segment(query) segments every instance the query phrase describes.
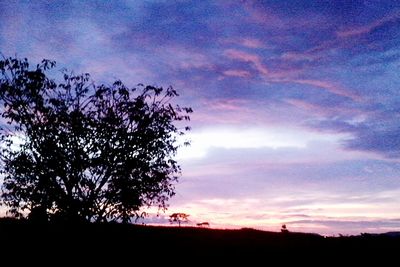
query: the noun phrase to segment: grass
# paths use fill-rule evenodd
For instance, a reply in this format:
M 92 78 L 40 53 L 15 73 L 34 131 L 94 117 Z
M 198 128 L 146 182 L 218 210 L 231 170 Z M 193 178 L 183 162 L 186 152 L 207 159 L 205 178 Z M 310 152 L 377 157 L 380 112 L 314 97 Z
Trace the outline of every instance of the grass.
M 7 256 L 7 251 L 20 251 L 23 255 L 40 256 L 44 257 L 50 255 L 68 260 L 72 258 L 87 259 L 103 257 L 116 260 L 127 257 L 133 261 L 137 258 L 146 255 L 154 255 L 147 258 L 152 262 L 164 263 L 173 258 L 180 259 L 186 257 L 200 261 L 210 258 L 234 262 L 248 260 L 278 259 L 282 262 L 296 260 L 316 259 L 321 256 L 325 259 L 336 260 L 348 257 L 364 259 L 373 256 L 385 258 L 395 257 L 399 253 L 400 245 L 400 236 L 370 235 L 339 237 L 324 237 L 316 234 L 268 232 L 245 228 L 238 230 L 227 230 L 187 227 L 170 227 L 112 224 L 90 224 L 72 225 L 50 224 L 35 224 L 24 221 L 2 218 L 0 222 L 0 241 L 2 254 Z

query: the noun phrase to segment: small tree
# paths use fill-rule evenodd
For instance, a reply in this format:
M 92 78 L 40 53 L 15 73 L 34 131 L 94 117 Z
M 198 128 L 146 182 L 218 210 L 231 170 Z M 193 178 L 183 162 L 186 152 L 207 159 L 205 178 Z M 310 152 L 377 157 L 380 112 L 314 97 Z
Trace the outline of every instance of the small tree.
M 185 223 L 189 222 L 188 221 L 188 218 L 190 215 L 183 213 L 172 213 L 174 214 L 170 215 L 170 220 L 169 218 L 170 223 L 172 223 L 177 222 L 180 228 L 182 222 Z
M 128 88 L 120 81 L 116 81 L 110 86 L 103 85 L 97 86 L 91 82 L 89 74 L 75 75 L 63 71 L 65 80 L 61 83 L 57 83 L 46 75 L 47 71 L 55 66 L 55 62 L 44 60 L 34 68 L 30 68 L 27 59 L 8 58 L 0 61 L 0 101 L 4 104 L 1 114 L 5 121 L 1 130 L 2 151 L 1 158 L 2 162 L 1 171 L 4 177 L 1 196 L 3 203 L 10 208 L 9 212 L 15 216 L 23 216 L 23 211 L 33 212 L 31 218 L 59 218 L 65 220 L 84 220 L 89 221 L 120 220 L 127 222 L 133 217 L 140 217 L 140 207 L 155 205 L 162 209 L 166 209 L 166 202 L 174 193 L 174 185 L 180 173 L 180 167 L 174 159 L 178 148 L 177 137 L 190 129 L 186 127 L 178 128 L 175 124 L 180 121 L 188 120 L 192 109 L 172 105 L 172 100 L 179 95 L 174 89 L 140 85 L 134 88 Z

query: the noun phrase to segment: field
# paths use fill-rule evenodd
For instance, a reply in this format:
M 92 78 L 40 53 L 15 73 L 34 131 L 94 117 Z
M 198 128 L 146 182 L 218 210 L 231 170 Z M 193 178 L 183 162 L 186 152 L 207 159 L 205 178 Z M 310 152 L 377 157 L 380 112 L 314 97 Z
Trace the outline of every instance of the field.
M 110 260 L 121 261 L 126 257 L 132 261 L 142 258 L 153 263 L 164 263 L 174 259 L 178 263 L 186 258 L 204 261 L 208 259 L 221 260 L 225 262 L 272 260 L 277 260 L 284 262 L 296 260 L 301 261 L 307 261 L 322 258 L 331 261 L 338 261 L 350 258 L 359 260 L 395 258 L 399 254 L 400 242 L 400 237 L 397 233 L 377 235 L 364 234 L 359 236 L 337 237 L 324 237 L 316 234 L 268 232 L 245 228 L 238 230 L 222 230 L 203 228 L 181 227 L 165 227 L 113 224 L 90 224 L 78 225 L 34 224 L 26 222 L 7 219 L 1 219 L 0 224 L 1 252 L 5 254 L 18 251 L 23 255 L 39 259 L 48 255 L 68 261 L 72 259 L 87 260 Z

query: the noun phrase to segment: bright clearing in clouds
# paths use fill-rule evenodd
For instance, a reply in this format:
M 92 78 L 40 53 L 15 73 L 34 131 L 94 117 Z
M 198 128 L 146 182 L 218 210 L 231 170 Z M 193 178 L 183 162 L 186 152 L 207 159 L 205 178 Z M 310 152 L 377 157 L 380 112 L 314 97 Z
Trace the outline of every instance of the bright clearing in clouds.
M 130 87 L 140 83 L 174 87 L 181 95 L 182 106 L 193 106 L 191 146 L 180 149 L 178 157 L 183 173 L 167 213 L 146 219 L 150 223 L 167 223 L 168 215 L 174 212 L 190 213 L 190 225 L 205 221 L 216 227 L 251 227 L 278 231 L 283 223 L 289 230 L 315 232 L 327 234 L 400 231 L 400 133 L 399 106 L 400 26 L 400 1 L 252 1 L 126 1 L 3 1 L 0 16 L 0 49 L 3 54 L 29 58 L 33 63 L 47 57 L 77 72 L 90 72 L 96 82 L 109 82 L 119 78 Z
M 220 148 L 225 149 L 256 149 L 269 148 L 273 149 L 286 148 L 293 148 L 304 149 L 312 142 L 324 141 L 325 140 L 338 141 L 340 137 L 335 135 L 313 133 L 298 129 L 260 128 L 221 127 L 217 126 L 213 128 L 204 128 L 197 132 L 188 133 L 188 137 L 191 141 L 191 145 L 187 147 L 182 147 L 178 154 L 178 159 L 185 159 L 206 157 L 210 149 L 216 149 Z

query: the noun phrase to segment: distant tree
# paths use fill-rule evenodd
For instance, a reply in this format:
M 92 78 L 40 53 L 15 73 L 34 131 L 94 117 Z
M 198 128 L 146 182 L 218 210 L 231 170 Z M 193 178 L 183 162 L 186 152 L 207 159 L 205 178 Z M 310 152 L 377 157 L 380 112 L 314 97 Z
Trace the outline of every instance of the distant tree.
M 56 65 L 54 61 L 45 60 L 31 69 L 27 59 L 3 58 L 0 62 L 0 100 L 3 104 L 1 130 L 1 172 L 4 178 L 1 197 L 3 203 L 9 207 L 9 212 L 17 217 L 30 212 L 32 218 L 90 221 L 116 220 L 126 222 L 141 216 L 140 207 L 155 205 L 162 209 L 166 209 L 166 202 L 174 193 L 174 185 L 180 174 L 180 167 L 174 158 L 178 148 L 177 138 L 190 128 L 184 125 L 179 129 L 176 122 L 188 120 L 192 109 L 171 104 L 171 100 L 179 95 L 174 89 L 139 85 L 135 88 L 128 88 L 120 81 L 116 81 L 111 85 L 95 85 L 91 82 L 89 74 L 77 75 L 63 71 L 63 82 L 59 83 L 49 78 L 46 73 Z
M 209 227 L 210 226 L 209 222 L 202 222 L 195 224 L 199 227 Z
M 180 228 L 181 224 L 181 223 L 185 223 L 188 222 L 188 218 L 190 215 L 183 213 L 172 213 L 174 214 L 170 215 L 170 220 L 169 218 L 170 223 L 172 223 L 177 222 Z
M 287 228 L 286 224 L 283 224 L 281 228 L 281 232 L 284 233 L 288 233 L 289 231 Z

